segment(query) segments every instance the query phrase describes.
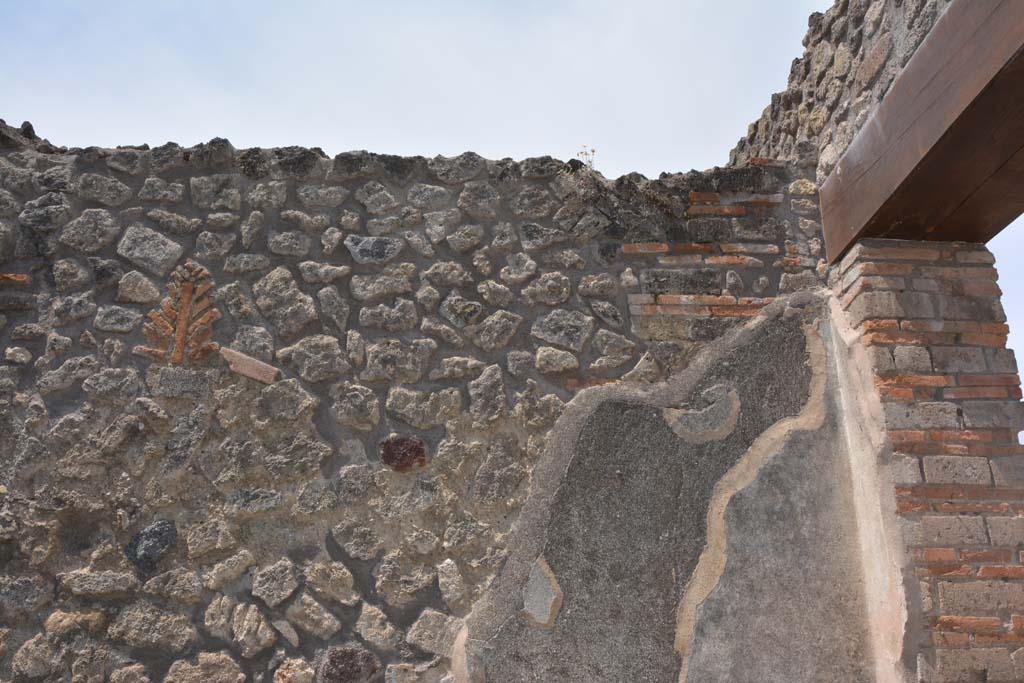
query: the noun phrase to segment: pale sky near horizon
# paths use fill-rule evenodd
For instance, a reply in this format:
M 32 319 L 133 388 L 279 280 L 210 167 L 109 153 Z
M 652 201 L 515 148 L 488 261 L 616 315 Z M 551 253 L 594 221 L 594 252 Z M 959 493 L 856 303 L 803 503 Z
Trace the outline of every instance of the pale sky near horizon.
M 404 155 L 453 155 L 469 149 L 489 158 L 551 155 L 568 160 L 583 146 L 596 148 L 596 168 L 609 178 L 634 170 L 647 175 L 724 165 L 731 149 L 768 103 L 772 93 L 785 89 L 791 61 L 800 55 L 809 13 L 829 8 L 831 0 L 634 0 L 628 4 L 611 0 L 457 0 L 297 1 L 283 4 L 260 0 L 154 2 L 41 0 L 28 3 L 0 0 L 0 44 L 5 45 L 5 67 L 0 72 L 0 117 L 15 126 L 28 119 L 52 143 L 71 146 L 180 143 L 188 146 L 221 135 L 238 147 L 291 145 L 320 146 L 330 155 L 353 148 Z M 996 253 L 1013 345 L 1024 342 L 1024 261 L 1017 247 L 1024 225 L 1020 219 L 988 245 Z

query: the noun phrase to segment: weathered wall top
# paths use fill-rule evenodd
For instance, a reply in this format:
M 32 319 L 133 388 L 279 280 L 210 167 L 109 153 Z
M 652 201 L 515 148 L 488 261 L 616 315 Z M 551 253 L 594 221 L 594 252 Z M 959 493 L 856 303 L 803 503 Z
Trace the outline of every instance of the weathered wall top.
M 455 637 L 506 561 L 521 507 L 536 485 L 532 471 L 546 456 L 550 431 L 579 391 L 600 384 L 639 386 L 663 381 L 787 294 L 820 286 L 824 275 L 815 187 L 792 165 L 766 164 L 649 178 L 631 174 L 610 182 L 580 163 L 543 158 L 489 161 L 474 154 L 427 159 L 349 152 L 330 158 L 315 148 L 235 149 L 223 138 L 193 146 L 61 149 L 22 129 L 0 125 L 0 558 L 0 680 L 82 678 L 117 681 L 266 680 L 358 681 L 439 681 L 450 669 Z M 745 413 L 722 471 L 783 412 L 762 411 L 750 392 L 802 377 L 804 334 L 793 327 L 790 369 L 738 391 Z M 667 401 L 680 430 L 715 397 L 700 388 Z M 649 624 L 673 616 L 659 596 L 644 595 L 636 619 Z M 694 548 L 678 557 L 677 597 L 696 559 Z M 693 499 L 693 519 L 703 515 L 718 469 Z M 793 413 L 805 402 L 803 388 L 776 405 Z M 737 385 L 752 373 L 735 366 L 720 376 Z M 684 468 L 665 480 L 666 492 L 689 478 Z M 646 475 L 658 469 L 656 448 L 647 448 Z M 670 641 L 662 638 L 661 658 L 674 660 Z M 553 572 L 572 571 L 552 555 Z
M 824 180 L 941 14 L 948 6 L 951 0 L 838 0 L 827 12 L 812 14 L 804 41 L 805 53 L 792 63 L 787 90 L 774 95 L 759 120 L 751 124 L 746 135 L 730 153 L 730 163 L 744 166 L 750 159 L 761 157 L 801 162 L 816 168 L 818 183 Z

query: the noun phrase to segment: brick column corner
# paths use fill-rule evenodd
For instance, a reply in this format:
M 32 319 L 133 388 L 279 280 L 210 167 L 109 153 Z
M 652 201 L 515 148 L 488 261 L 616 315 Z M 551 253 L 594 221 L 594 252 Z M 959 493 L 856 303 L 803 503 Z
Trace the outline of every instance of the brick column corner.
M 1013 352 L 1005 348 L 1007 332 L 993 256 L 983 245 L 870 239 L 857 243 L 832 273 L 832 287 L 867 352 L 891 447 L 896 509 L 910 567 L 920 586 L 920 600 L 908 600 L 909 608 L 922 611 L 909 620 L 921 626 L 910 635 L 916 640 L 918 681 L 1024 681 L 1024 448 L 1018 444 L 1018 432 L 1024 425 L 1024 406 Z

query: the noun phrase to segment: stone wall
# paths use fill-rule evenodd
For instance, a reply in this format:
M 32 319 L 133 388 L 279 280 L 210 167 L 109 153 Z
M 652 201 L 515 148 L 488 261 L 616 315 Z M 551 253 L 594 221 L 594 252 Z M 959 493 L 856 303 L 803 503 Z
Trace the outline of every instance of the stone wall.
M 754 394 L 801 377 L 809 356 L 803 341 L 822 307 L 780 302 L 820 286 L 824 272 L 814 187 L 795 166 L 765 164 L 648 179 L 633 175 L 609 182 L 581 164 L 546 158 L 488 161 L 469 153 L 453 158 L 403 158 L 356 152 L 328 158 L 317 149 L 236 150 L 224 139 L 193 147 L 64 149 L 37 138 L 30 127 L 0 127 L 0 575 L 0 680 L 310 680 L 438 681 L 474 665 L 468 616 L 489 614 L 485 604 L 516 613 L 519 597 L 502 603 L 496 577 L 521 565 L 507 562 L 513 549 L 540 539 L 518 518 L 526 500 L 539 501 L 558 478 L 534 476 L 566 451 L 552 430 L 570 406 L 609 387 L 660 387 L 686 368 L 707 368 L 724 343 L 737 355 L 779 316 L 804 318 L 787 372 L 742 389 L 769 355 L 772 341 L 760 341 L 740 374 L 735 363 L 657 399 L 633 393 L 624 415 L 652 410 L 691 460 L 691 441 L 726 468 L 706 475 L 686 519 L 698 529 L 715 504 L 716 481 L 732 472 L 757 472 L 776 447 L 744 459 L 778 423 L 803 412 L 810 384 L 761 414 Z M 664 595 L 644 596 L 627 621 L 641 625 L 666 618 L 664 599 L 681 599 L 696 567 L 699 544 L 672 560 L 674 585 Z M 742 409 L 728 426 L 701 426 L 736 395 Z M 690 614 L 695 670 L 708 670 L 698 624 Z M 633 458 L 652 477 L 662 455 L 652 443 Z M 728 528 L 755 531 L 730 520 L 707 541 L 725 552 Z M 688 479 L 686 468 L 664 482 L 668 501 Z M 547 550 L 552 575 L 567 582 L 566 567 Z M 714 587 L 721 576 L 713 558 L 701 585 Z M 813 499 L 836 517 L 839 497 Z M 860 627 L 858 600 L 850 597 L 850 623 Z M 532 502 L 545 518 L 565 512 Z M 756 563 L 740 578 L 757 579 Z
M 759 120 L 751 124 L 746 135 L 730 153 L 730 162 L 739 166 L 759 157 L 803 162 L 816 169 L 818 183 L 824 181 L 912 55 L 949 4 L 951 0 L 837 0 L 827 12 L 812 14 L 804 41 L 804 54 L 792 63 L 787 90 L 774 95 Z

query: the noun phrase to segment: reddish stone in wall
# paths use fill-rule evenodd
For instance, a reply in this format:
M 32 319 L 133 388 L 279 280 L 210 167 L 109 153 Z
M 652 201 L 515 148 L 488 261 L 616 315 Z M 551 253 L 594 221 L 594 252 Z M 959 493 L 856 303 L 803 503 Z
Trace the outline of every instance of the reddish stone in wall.
M 427 463 L 426 446 L 422 440 L 414 436 L 393 434 L 380 443 L 380 456 L 383 463 L 390 468 L 398 472 L 408 472 L 425 467 Z

